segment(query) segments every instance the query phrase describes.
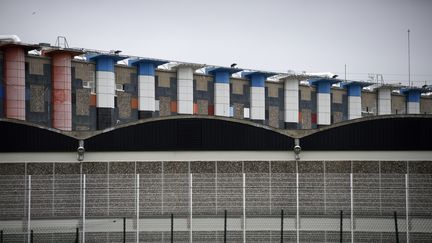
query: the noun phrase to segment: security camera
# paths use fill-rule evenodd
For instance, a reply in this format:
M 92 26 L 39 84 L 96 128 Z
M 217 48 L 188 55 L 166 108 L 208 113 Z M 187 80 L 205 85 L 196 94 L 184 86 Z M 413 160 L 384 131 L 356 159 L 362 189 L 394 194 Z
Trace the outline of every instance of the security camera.
M 77 149 L 77 159 L 78 161 L 82 161 L 84 158 L 84 154 L 85 150 L 84 146 L 84 142 L 85 141 L 81 140 L 79 141 L 79 145 Z
M 294 146 L 294 153 L 296 154 L 300 154 L 301 150 L 301 147 L 299 145 L 295 145 L 297 146 Z

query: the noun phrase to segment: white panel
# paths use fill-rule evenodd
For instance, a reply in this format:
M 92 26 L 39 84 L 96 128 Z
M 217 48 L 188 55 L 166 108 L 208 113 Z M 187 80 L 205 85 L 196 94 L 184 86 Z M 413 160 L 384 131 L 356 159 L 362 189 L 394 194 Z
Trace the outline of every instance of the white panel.
M 378 115 L 382 115 L 391 114 L 391 90 L 387 88 L 380 88 L 382 89 L 378 89 Z
M 177 105 L 178 107 L 177 112 L 180 114 L 193 114 L 193 69 L 189 67 L 179 67 L 177 71 Z
M 230 112 L 229 108 L 230 102 L 230 98 L 229 94 L 230 94 L 229 88 L 229 84 L 227 83 L 215 83 L 214 86 L 215 110 L 214 112 L 216 116 L 223 116 L 227 117 L 230 116 Z
M 330 94 L 328 93 L 317 93 L 317 124 L 320 125 L 330 125 L 331 123 L 331 113 L 330 98 Z
M 354 119 L 361 118 L 361 97 L 359 96 L 348 96 L 348 119 Z
M 160 104 L 159 100 L 155 100 L 155 111 L 159 111 L 160 109 Z
M 250 118 L 250 109 L 248 108 L 244 108 L 244 112 L 243 110 L 244 114 L 244 118 Z
M 140 75 L 139 74 L 138 81 L 138 87 L 139 85 L 138 92 L 139 105 L 138 109 L 141 111 L 155 111 L 155 80 L 154 76 Z
M 298 123 L 299 117 L 299 95 L 298 97 L 299 90 L 298 81 L 296 80 L 286 80 L 284 84 L 284 98 L 285 118 L 284 116 L 285 122 L 293 122 Z
M 97 101 L 96 103 L 97 107 L 104 108 L 114 108 L 114 104 L 115 84 L 115 75 L 113 72 L 101 71 L 97 71 L 96 74 L 96 85 Z
M 418 102 L 408 102 L 407 105 L 407 113 L 410 114 L 420 114 L 420 103 Z
M 264 87 L 251 87 L 250 90 L 251 90 L 250 95 L 251 93 L 250 100 L 251 98 L 250 105 L 251 103 L 250 112 L 250 118 L 254 120 L 265 120 L 265 92 Z

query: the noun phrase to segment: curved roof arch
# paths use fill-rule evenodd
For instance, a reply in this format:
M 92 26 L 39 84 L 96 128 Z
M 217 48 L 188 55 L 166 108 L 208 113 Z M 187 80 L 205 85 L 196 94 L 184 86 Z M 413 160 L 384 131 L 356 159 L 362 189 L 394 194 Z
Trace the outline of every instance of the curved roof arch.
M 362 118 L 339 123 L 334 125 L 306 132 L 301 136 L 300 141 L 302 149 L 307 150 L 432 150 L 432 116 L 428 115 L 387 115 L 385 116 L 378 116 Z

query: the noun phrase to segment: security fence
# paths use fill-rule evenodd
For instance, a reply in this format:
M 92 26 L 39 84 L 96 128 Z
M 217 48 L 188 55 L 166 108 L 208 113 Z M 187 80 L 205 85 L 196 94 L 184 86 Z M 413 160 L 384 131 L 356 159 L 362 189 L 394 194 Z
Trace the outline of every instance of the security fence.
M 9 175 L 0 177 L 0 226 L 2 242 L 398 242 L 430 242 L 432 235 L 432 174 L 312 173 L 186 173 L 162 174 L 125 174 L 31 175 L 25 176 Z

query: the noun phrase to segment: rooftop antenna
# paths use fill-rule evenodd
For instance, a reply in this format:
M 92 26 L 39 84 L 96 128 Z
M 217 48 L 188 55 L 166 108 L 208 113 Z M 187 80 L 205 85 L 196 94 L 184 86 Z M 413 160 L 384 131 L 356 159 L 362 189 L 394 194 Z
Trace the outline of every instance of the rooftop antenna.
M 345 74 L 344 81 L 346 82 L 347 81 L 346 76 L 346 63 L 345 66 Z
M 55 46 L 61 48 L 69 48 L 69 46 L 67 40 L 65 36 L 57 36 L 57 37 L 56 41 Z
M 409 86 L 413 86 L 412 85 L 410 77 L 410 31 L 409 28 L 407 32 L 408 42 L 408 76 Z

